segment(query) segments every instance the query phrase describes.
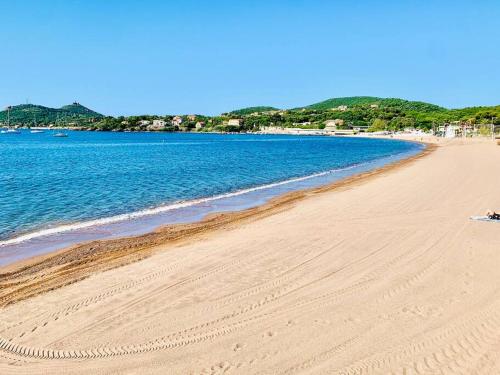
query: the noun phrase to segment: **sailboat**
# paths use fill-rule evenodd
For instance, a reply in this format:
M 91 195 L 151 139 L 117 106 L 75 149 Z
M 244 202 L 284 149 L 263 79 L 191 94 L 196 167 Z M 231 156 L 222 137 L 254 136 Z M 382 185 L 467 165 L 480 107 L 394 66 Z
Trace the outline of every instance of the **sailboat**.
M 69 136 L 65 133 L 61 131 L 62 132 L 58 132 L 53 135 L 55 137 L 67 137 Z M 56 126 L 57 126 L 59 119 L 59 114 L 57 114 L 56 122 Z
M 36 116 L 34 112 L 33 117 L 33 128 L 30 132 L 34 134 L 37 133 L 44 133 L 44 131 L 40 129 L 36 129 L 36 124 L 37 126 L 36 120 Z
M 0 133 L 7 134 L 20 134 L 20 131 L 14 128 L 8 128 L 8 129 L 0 131 Z
M 11 128 L 10 125 L 10 114 L 11 106 L 8 106 L 7 109 L 7 129 L 5 130 L 1 130 L 0 133 L 5 134 L 20 134 L 20 131 L 15 128 Z

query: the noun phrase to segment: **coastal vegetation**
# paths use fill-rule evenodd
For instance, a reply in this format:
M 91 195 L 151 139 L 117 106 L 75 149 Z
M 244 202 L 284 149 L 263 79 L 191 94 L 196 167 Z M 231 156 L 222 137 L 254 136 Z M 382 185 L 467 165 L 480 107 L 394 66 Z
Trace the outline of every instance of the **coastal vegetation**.
M 249 115 L 253 113 L 263 112 L 270 111 L 275 111 L 280 109 L 274 107 L 268 106 L 256 106 L 254 107 L 248 107 L 236 110 L 230 112 L 230 114 L 235 115 Z
M 472 107 L 460 109 L 449 109 L 428 103 L 394 98 L 383 98 L 367 96 L 334 98 L 303 107 L 288 109 L 279 109 L 269 106 L 248 107 L 216 116 L 194 115 L 154 115 L 122 116 L 116 117 L 104 116 L 77 103 L 57 109 L 28 104 L 11 107 L 10 114 L 11 124 L 17 126 L 31 126 L 35 122 L 41 126 L 71 126 L 87 130 L 106 131 L 179 131 L 202 132 L 252 132 L 261 130 L 267 127 L 280 128 L 323 129 L 328 121 L 336 121 L 339 129 L 361 129 L 367 131 L 397 131 L 409 128 L 413 129 L 430 130 L 444 124 L 455 122 L 472 125 L 493 123 L 500 124 L 500 106 L 482 107 Z M 0 116 L 0 123 L 6 123 L 6 111 L 1 111 Z

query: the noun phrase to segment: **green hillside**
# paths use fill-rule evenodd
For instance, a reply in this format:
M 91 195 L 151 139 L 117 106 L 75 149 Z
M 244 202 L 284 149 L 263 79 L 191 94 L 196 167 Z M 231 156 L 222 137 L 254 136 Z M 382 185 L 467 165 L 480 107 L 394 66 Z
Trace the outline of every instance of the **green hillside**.
M 416 101 L 411 101 L 395 98 L 385 98 L 366 96 L 356 96 L 354 97 L 348 97 L 334 98 L 330 99 L 304 107 L 304 108 L 314 110 L 324 110 L 336 108 L 340 106 L 360 106 L 377 105 L 381 108 L 396 108 L 403 110 L 425 112 L 430 112 L 445 111 L 445 108 L 432 104 Z
M 493 123 L 500 124 L 500 106 L 480 107 L 474 107 L 459 109 L 449 109 L 433 104 L 417 101 L 413 101 L 396 98 L 384 98 L 368 96 L 334 98 L 310 105 L 281 111 L 279 113 L 267 112 L 255 114 L 255 110 L 247 111 L 252 114 L 240 114 L 245 124 L 240 130 L 251 131 L 265 126 L 294 127 L 312 129 L 323 129 L 327 120 L 338 120 L 342 122 L 344 128 L 368 128 L 373 131 L 383 130 L 398 131 L 407 128 L 414 128 L 428 130 L 435 128 L 447 123 L 456 121 L 469 124 L 485 125 Z M 337 108 L 344 105 L 344 108 Z
M 36 125 L 43 126 L 47 126 L 50 124 L 55 124 L 56 120 L 59 119 L 58 125 L 83 125 L 97 121 L 104 117 L 103 115 L 87 108 L 78 103 L 64 106 L 60 108 L 51 108 L 43 106 L 30 104 L 24 104 L 11 107 L 10 114 L 10 121 L 11 125 L 32 126 L 36 120 Z M 5 110 L 0 112 L 0 122 L 5 124 L 7 120 L 7 111 Z
M 353 97 L 346 97 L 332 98 L 316 103 L 302 107 L 296 109 L 304 108 L 318 110 L 323 110 L 335 108 L 339 106 L 347 106 L 364 105 L 377 104 L 384 99 L 383 98 L 368 96 L 357 96 Z
M 253 107 L 248 107 L 236 110 L 230 112 L 230 114 L 235 115 L 248 115 L 254 113 L 259 113 L 271 111 L 276 111 L 280 109 L 274 107 L 268 106 L 255 106 Z
M 38 126 L 47 126 L 55 123 L 59 117 L 58 126 L 75 126 L 91 130 L 106 131 L 144 131 L 159 130 L 163 131 L 224 132 L 254 132 L 266 127 L 300 128 L 305 129 L 323 129 L 329 120 L 335 120 L 340 123 L 339 128 L 345 129 L 360 128 L 376 131 L 382 130 L 397 131 L 408 128 L 428 130 L 437 128 L 441 125 L 456 121 L 462 123 L 477 125 L 489 130 L 489 124 L 494 123 L 500 126 L 500 106 L 488 106 L 457 109 L 448 109 L 432 104 L 395 98 L 385 98 L 365 96 L 356 96 L 330 99 L 304 107 L 280 110 L 271 106 L 257 106 L 244 108 L 217 116 L 188 115 L 180 116 L 169 115 L 161 116 L 155 115 L 106 117 L 79 104 L 75 103 L 57 109 L 31 104 L 14 106 L 11 110 L 11 125 L 33 126 L 35 119 Z M 164 120 L 163 129 L 149 129 L 153 120 Z M 229 120 L 237 117 L 242 120 L 238 126 L 229 125 Z M 0 126 L 6 122 L 6 111 L 1 111 L 0 116 Z

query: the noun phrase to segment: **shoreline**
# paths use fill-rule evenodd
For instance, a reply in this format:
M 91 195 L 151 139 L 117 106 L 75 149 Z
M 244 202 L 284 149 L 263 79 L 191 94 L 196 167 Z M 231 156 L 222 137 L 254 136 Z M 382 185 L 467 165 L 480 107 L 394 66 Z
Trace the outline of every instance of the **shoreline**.
M 195 241 L 203 236 L 214 234 L 221 230 L 263 218 L 288 209 L 307 197 L 329 191 L 347 189 L 408 165 L 432 153 L 436 148 L 436 144 L 412 141 L 426 146 L 415 155 L 397 161 L 320 186 L 289 192 L 270 199 L 263 204 L 239 211 L 218 212 L 207 215 L 202 220 L 190 223 L 165 225 L 145 234 L 82 242 L 74 245 L 14 262 L 0 267 L 0 307 L 70 284 L 83 279 L 93 274 L 135 262 L 150 256 L 156 252 L 159 247 L 165 248 Z M 55 274 L 40 282 L 38 275 L 53 272 Z
M 410 156 L 405 156 L 406 153 L 382 158 L 338 168 L 318 172 L 308 175 L 293 177 L 289 179 L 272 182 L 263 185 L 259 185 L 209 196 L 160 204 L 152 207 L 106 217 L 71 223 L 65 223 L 51 227 L 44 227 L 32 231 L 22 232 L 11 238 L 0 239 L 0 249 L 5 246 L 25 243 L 33 239 L 43 238 L 51 235 L 69 232 L 80 229 L 91 228 L 96 228 L 102 225 L 119 223 L 139 218 L 153 216 L 157 214 L 193 206 L 209 202 L 222 200 L 264 190 L 268 190 L 273 188 L 310 180 L 362 167 L 380 162 L 392 158 L 402 158 L 395 161 L 397 161 L 413 156 L 414 152 L 410 152 Z M 413 143 L 420 144 L 420 142 L 406 141 L 408 143 Z M 422 151 L 419 150 L 414 153 L 417 154 Z M 304 190 L 302 189 L 292 190 L 293 191 Z M 237 209 L 229 211 L 241 211 Z M 391 160 L 386 163 L 390 164 Z
M 253 185 L 226 192 L 214 193 L 216 195 L 196 197 L 154 205 L 125 212 L 120 212 L 102 217 L 84 219 L 80 221 L 70 222 L 61 222 L 54 225 L 44 225 L 16 233 L 12 236 L 0 240 L 0 268 L 7 265 L 35 256 L 51 253 L 55 251 L 91 241 L 122 238 L 143 235 L 154 231 L 162 225 L 193 223 L 202 220 L 205 216 L 216 213 L 245 210 L 265 203 L 271 199 L 290 192 L 327 185 L 338 180 L 406 158 L 422 151 L 422 143 L 411 140 L 404 140 L 410 150 L 356 163 L 287 178 L 283 180 L 272 181 L 261 185 Z

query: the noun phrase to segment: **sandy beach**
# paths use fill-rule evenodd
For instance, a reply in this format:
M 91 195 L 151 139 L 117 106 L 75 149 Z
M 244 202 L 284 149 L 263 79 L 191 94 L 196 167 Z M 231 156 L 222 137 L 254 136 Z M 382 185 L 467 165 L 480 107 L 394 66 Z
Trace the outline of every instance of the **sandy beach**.
M 459 139 L 430 146 L 427 152 L 415 158 L 323 188 L 294 193 L 254 209 L 227 215 L 215 215 L 200 223 L 167 228 L 138 238 L 93 242 L 0 269 L 0 374 L 407 374 L 500 374 L 500 223 L 479 222 L 468 219 L 489 209 L 500 210 L 500 148 L 491 141 Z

